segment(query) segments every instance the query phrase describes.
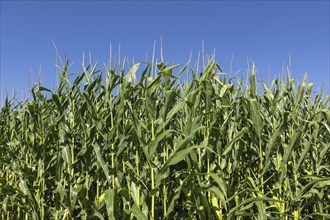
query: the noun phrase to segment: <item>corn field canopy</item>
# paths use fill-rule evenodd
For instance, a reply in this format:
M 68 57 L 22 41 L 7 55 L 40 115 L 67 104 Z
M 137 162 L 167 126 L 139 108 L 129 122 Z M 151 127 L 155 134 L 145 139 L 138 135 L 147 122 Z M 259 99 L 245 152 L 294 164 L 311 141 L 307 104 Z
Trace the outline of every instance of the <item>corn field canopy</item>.
M 138 63 L 127 71 L 115 67 L 109 70 L 97 71 L 95 66 L 84 67 L 83 72 L 73 80 L 69 80 L 68 65 L 67 61 L 62 70 L 57 88 L 51 91 L 40 84 L 33 87 L 30 100 L 19 102 L 7 98 L 0 112 L 0 219 L 204 219 L 330 219 L 330 96 L 322 99 L 322 92 L 312 95 L 312 83 L 307 83 L 306 75 L 300 84 L 289 76 L 284 80 L 275 79 L 270 85 L 257 81 L 254 64 L 250 70 L 248 83 L 244 83 L 241 79 L 228 77 L 215 62 L 209 62 L 201 73 L 195 72 L 188 67 L 170 66 L 160 62 L 155 75 L 153 65 Z M 189 80 L 180 82 L 184 72 Z

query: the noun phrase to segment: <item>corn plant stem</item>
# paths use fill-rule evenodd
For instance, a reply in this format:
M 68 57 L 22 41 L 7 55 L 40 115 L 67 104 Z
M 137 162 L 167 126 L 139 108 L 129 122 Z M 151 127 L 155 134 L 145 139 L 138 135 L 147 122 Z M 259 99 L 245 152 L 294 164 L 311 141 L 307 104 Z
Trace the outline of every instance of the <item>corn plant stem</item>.
M 75 139 L 73 135 L 71 142 L 72 142 L 71 149 L 71 163 L 74 164 L 75 160 L 74 153 Z M 72 108 L 72 128 L 76 127 L 75 126 L 74 116 L 75 110 L 75 102 L 73 99 Z M 73 178 L 74 174 L 74 166 L 72 166 L 71 171 L 71 175 Z
M 125 159 L 124 160 L 125 156 L 124 154 L 123 156 L 122 165 L 123 173 L 125 173 L 126 172 Z M 117 129 L 117 138 L 119 136 L 119 132 Z
M 75 144 L 75 140 L 74 136 L 72 136 L 71 143 L 71 164 L 74 164 L 75 162 L 74 150 Z M 75 108 L 75 102 L 73 99 L 72 108 L 72 128 L 74 128 L 75 124 L 74 118 Z M 74 177 L 74 175 L 75 169 L 74 171 L 74 166 L 72 166 L 71 169 L 69 178 L 72 178 L 75 183 Z M 73 183 L 72 185 L 70 180 L 70 193 L 73 193 Z M 73 217 L 72 219 L 74 219 Z
M 236 206 L 239 206 L 239 197 L 238 192 L 235 192 L 235 202 Z
M 198 167 L 201 172 L 202 163 L 201 150 L 202 149 L 198 148 Z
M 44 116 L 40 115 L 41 126 L 39 132 L 41 135 L 40 139 L 40 143 L 38 144 L 43 147 L 43 151 L 42 158 L 43 161 L 41 165 L 42 174 L 41 179 L 41 194 L 40 198 L 41 212 L 41 219 L 44 219 L 45 215 L 44 199 L 45 193 L 44 194 L 45 190 L 45 166 L 44 161 L 46 161 L 46 150 L 44 144 L 44 122 L 43 117 Z
M 99 206 L 98 201 L 99 201 L 100 193 L 100 188 L 99 190 L 100 186 L 100 175 L 99 173 L 100 167 L 99 163 L 97 166 L 97 174 L 98 172 L 96 183 L 96 199 L 95 197 L 96 206 Z M 96 135 L 96 140 L 100 139 L 99 138 L 98 132 Z
M 163 203 L 163 209 L 164 217 L 166 216 L 166 212 L 167 208 L 166 206 L 167 200 L 166 202 L 167 198 L 166 184 L 167 183 L 163 182 L 163 192 L 164 196 Z M 165 147 L 163 152 L 164 156 L 163 162 L 165 165 L 166 159 L 167 161 L 166 154 L 166 147 Z
M 163 203 L 163 211 L 164 215 L 163 215 L 164 217 L 164 219 L 167 214 L 167 194 L 166 183 L 167 182 L 163 181 L 163 196 L 164 194 Z M 166 143 L 163 153 L 164 155 L 163 163 L 165 164 L 166 160 L 167 162 L 168 156 L 168 147 Z
M 299 218 L 299 210 L 297 205 L 294 205 L 294 220 L 298 220 Z
M 140 176 L 139 165 L 139 157 L 138 150 L 136 150 L 136 168 L 137 176 Z M 138 186 L 137 199 L 137 206 L 140 207 L 140 191 L 141 185 L 140 187 L 140 182 L 138 182 Z
M 58 220 L 59 216 L 59 210 L 56 210 L 54 219 L 57 220 Z
M 219 220 L 222 220 L 223 218 L 222 204 L 222 203 L 221 199 L 219 202 L 219 206 L 220 212 Z
M 211 159 L 207 158 L 207 174 L 208 172 L 207 177 L 207 181 L 209 185 L 210 183 L 210 175 L 209 177 L 210 169 L 210 160 Z M 208 191 L 208 197 L 210 203 L 211 201 L 211 193 L 212 192 Z
M 259 172 L 261 175 L 263 168 L 263 154 L 262 143 L 260 139 L 259 142 L 259 155 L 260 161 Z M 263 174 L 260 178 L 260 182 L 261 190 L 262 195 L 264 195 L 264 181 Z
M 131 198 L 131 175 L 132 174 L 128 173 L 127 180 L 127 185 L 128 191 L 129 199 L 127 203 L 129 210 L 131 207 L 131 202 L 130 204 Z
M 112 188 L 115 188 L 115 171 L 114 173 L 115 165 L 115 152 L 114 143 L 112 143 L 111 146 L 112 153 L 111 154 L 111 167 L 113 171 L 112 178 Z M 111 110 L 110 116 L 111 118 L 111 130 L 113 130 L 114 126 L 113 118 L 113 114 Z M 112 102 L 111 103 L 112 105 Z
M 41 210 L 41 219 L 45 219 L 45 203 L 44 205 L 45 197 L 44 199 L 45 195 L 45 187 L 46 189 L 45 184 L 45 174 L 43 174 L 42 185 L 42 192 L 41 205 L 42 209 Z M 44 169 L 44 162 L 43 164 L 43 171 Z
M 293 174 L 295 189 L 295 196 L 298 196 L 299 193 L 298 188 L 298 180 L 296 172 L 293 173 Z M 294 220 L 298 220 L 299 218 L 299 210 L 297 205 L 294 205 Z M 295 161 L 295 155 L 294 153 L 292 154 L 293 160 L 293 167 L 297 166 L 295 164 L 296 159 Z
M 100 177 L 99 173 L 96 181 L 96 196 L 95 200 L 96 202 L 96 206 L 100 205 L 97 203 L 100 195 L 100 191 L 99 186 L 100 184 L 99 175 Z
M 153 194 L 152 194 L 151 209 L 151 220 L 154 220 L 155 214 L 155 198 Z M 151 182 L 152 180 L 151 184 L 151 188 L 153 191 L 154 187 L 154 168 L 151 168 Z
M 113 171 L 112 178 L 112 188 L 115 188 L 115 176 L 114 172 L 115 166 L 115 156 L 114 149 L 115 151 L 114 146 L 114 144 L 111 144 L 112 153 L 111 156 L 111 167 Z
M 207 152 L 207 156 L 206 154 L 207 158 L 207 183 L 210 184 L 210 156 L 208 150 Z M 208 199 L 210 203 L 212 200 L 211 196 L 211 192 L 209 190 L 208 193 Z M 209 136 L 209 130 L 207 130 L 206 132 L 205 130 L 204 138 L 208 138 Z M 209 129 L 209 119 L 207 119 L 207 126 Z
M 154 191 L 153 193 L 155 185 L 154 184 L 154 169 L 155 168 L 151 167 L 151 188 L 152 192 L 151 205 L 151 220 L 154 220 L 155 216 L 155 200 Z M 151 133 L 152 131 L 152 143 L 155 139 L 154 122 L 153 119 L 151 124 L 152 126 Z
M 88 201 L 89 197 L 88 194 L 89 184 L 89 180 L 88 169 L 85 174 L 85 182 L 86 194 L 86 198 Z M 84 142 L 86 146 L 87 140 L 87 136 L 85 131 L 84 136 Z
M 17 208 L 17 219 L 20 219 L 20 213 L 21 215 L 20 207 L 19 205 Z

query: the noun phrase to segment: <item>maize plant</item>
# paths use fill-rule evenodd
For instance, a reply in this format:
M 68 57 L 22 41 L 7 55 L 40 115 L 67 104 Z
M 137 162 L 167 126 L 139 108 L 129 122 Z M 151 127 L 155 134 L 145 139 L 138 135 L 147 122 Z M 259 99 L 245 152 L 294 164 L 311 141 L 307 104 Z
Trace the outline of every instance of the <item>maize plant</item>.
M 154 64 L 136 63 L 126 72 L 124 66 L 115 65 L 111 68 L 98 70 L 96 65 L 84 66 L 81 74 L 69 79 L 68 61 L 63 65 L 57 89 L 49 90 L 39 83 L 32 88 L 30 99 L 22 101 L 6 98 L 0 112 L 0 219 L 7 219 L 151 219 L 295 219 L 330 219 L 330 96 L 324 97 L 321 91 L 315 96 L 312 83 L 307 83 L 307 76 L 299 84 L 288 75 L 285 80 L 274 79 L 268 86 L 263 82 L 257 83 L 255 65 L 249 71 L 249 83 L 244 83 L 241 79 L 228 77 L 216 62 L 210 60 L 201 72 L 194 71 L 188 64 L 179 69 L 179 65 L 167 66 L 163 63 Z M 181 81 L 183 72 L 188 75 L 186 81 Z

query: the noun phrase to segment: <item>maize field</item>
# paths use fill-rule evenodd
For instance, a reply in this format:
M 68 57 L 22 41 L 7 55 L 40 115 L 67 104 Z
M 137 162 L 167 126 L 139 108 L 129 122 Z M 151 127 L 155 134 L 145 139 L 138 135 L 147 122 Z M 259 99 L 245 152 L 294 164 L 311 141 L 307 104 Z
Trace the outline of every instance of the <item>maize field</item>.
M 0 219 L 6 219 L 62 220 L 71 219 L 200 219 L 237 220 L 250 219 L 330 219 L 330 96 L 324 97 L 322 90 L 317 94 L 313 94 L 313 83 L 307 83 L 307 76 L 299 83 L 289 75 L 284 79 L 275 79 L 268 85 L 257 77 L 254 64 L 249 71 L 249 78 L 246 82 L 236 77 L 230 77 L 222 71 L 218 63 L 210 60 L 201 72 L 194 71 L 188 64 L 184 66 L 175 65 L 167 66 L 161 62 L 156 65 L 145 63 L 137 63 L 127 70 L 119 65 L 109 69 L 98 70 L 96 65 L 83 66 L 83 71 L 72 80 L 68 70 L 68 60 L 62 67 L 57 88 L 51 90 L 40 84 L 33 86 L 30 99 L 23 101 L 6 98 L 0 112 Z M 182 81 L 186 73 L 188 80 Z

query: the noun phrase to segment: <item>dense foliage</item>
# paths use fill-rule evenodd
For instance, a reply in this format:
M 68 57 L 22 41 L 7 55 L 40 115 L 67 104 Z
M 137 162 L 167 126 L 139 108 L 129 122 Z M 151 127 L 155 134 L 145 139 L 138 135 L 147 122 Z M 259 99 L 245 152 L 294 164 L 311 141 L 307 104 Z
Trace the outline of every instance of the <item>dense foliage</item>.
M 116 67 L 101 73 L 97 71 L 95 66 L 87 66 L 75 80 L 69 80 L 68 63 L 63 67 L 57 91 L 52 91 L 39 85 L 32 88 L 32 99 L 19 103 L 6 99 L 0 114 L 0 219 L 7 219 L 221 219 L 317 219 L 330 218 L 330 119 L 329 96 L 324 100 L 322 94 L 312 95 L 312 84 L 306 84 L 306 76 L 299 85 L 288 76 L 286 80 L 274 80 L 271 85 L 256 82 L 254 65 L 251 70 L 248 86 L 238 78 L 229 78 L 221 70 L 218 64 L 210 61 L 201 73 L 191 70 L 187 65 L 178 71 L 178 65 L 167 67 L 162 63 L 158 63 L 158 71 L 155 75 L 152 65 L 137 63 L 127 72 Z M 181 82 L 183 72 L 188 74 L 187 81 Z M 141 74 L 137 74 L 142 65 L 146 65 Z

